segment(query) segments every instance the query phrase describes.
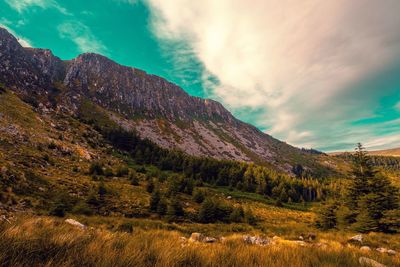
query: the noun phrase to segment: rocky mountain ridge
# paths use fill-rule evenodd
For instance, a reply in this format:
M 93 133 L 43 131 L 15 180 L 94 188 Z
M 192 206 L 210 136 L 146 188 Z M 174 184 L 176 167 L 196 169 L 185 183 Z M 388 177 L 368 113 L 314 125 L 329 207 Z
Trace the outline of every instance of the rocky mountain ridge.
M 49 49 L 23 48 L 15 37 L 0 27 L 0 82 L 18 94 L 21 98 L 34 105 L 52 111 L 61 111 L 77 115 L 84 101 L 89 102 L 103 110 L 112 121 L 125 128 L 136 130 L 141 137 L 147 138 L 165 148 L 172 149 L 179 149 L 191 155 L 200 156 L 210 156 L 215 158 L 254 162 L 272 165 L 288 172 L 297 164 L 303 165 L 305 169 L 329 168 L 326 159 L 322 160 L 320 155 L 312 155 L 278 140 L 237 119 L 217 101 L 190 96 L 178 86 L 162 78 L 131 67 L 122 66 L 103 56 L 91 53 L 85 53 L 71 60 L 64 61 L 53 55 Z

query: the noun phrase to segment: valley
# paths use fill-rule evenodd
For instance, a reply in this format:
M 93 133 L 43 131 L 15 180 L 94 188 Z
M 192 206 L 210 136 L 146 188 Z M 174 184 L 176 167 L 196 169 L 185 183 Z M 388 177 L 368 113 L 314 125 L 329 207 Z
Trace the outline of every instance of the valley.
M 21 47 L 11 34 L 0 28 L 0 237 L 0 263 L 5 266 L 289 266 L 400 266 L 398 175 L 397 163 L 386 157 L 368 157 L 360 146 L 357 155 L 334 156 L 296 148 L 274 138 L 235 118 L 220 104 L 212 100 L 191 97 L 177 86 L 161 78 L 133 68 L 125 67 L 97 54 L 84 54 L 68 61 L 62 61 L 47 50 Z M 358 171 L 360 166 L 369 172 Z

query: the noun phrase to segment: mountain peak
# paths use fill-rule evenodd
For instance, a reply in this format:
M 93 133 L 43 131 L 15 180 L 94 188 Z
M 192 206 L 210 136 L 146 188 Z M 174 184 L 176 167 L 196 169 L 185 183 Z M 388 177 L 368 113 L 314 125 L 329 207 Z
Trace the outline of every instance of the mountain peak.
M 260 131 L 256 128 L 237 119 L 217 101 L 190 96 L 183 89 L 161 77 L 149 74 L 142 70 L 121 65 L 106 57 L 95 53 L 84 53 L 69 61 L 63 61 L 46 49 L 22 48 L 15 38 L 5 29 L 0 29 L 0 82 L 22 96 L 52 107 L 81 115 L 84 106 L 89 103 L 90 109 L 86 109 L 91 118 L 107 117 L 119 126 L 136 131 L 142 138 L 147 138 L 165 148 L 181 150 L 191 155 L 212 157 L 223 159 L 255 162 L 274 165 L 280 169 L 290 172 L 300 159 L 305 168 L 311 169 L 319 165 L 313 156 L 307 154 Z M 96 110 L 102 110 L 103 114 L 96 114 Z

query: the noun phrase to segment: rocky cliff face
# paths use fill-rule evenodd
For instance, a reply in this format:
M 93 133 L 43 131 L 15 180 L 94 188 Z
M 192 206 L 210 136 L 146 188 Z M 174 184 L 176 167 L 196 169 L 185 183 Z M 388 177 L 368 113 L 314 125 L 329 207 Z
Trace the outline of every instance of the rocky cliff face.
M 134 129 L 144 138 L 148 138 L 163 147 L 171 149 L 180 149 L 191 155 L 264 163 L 269 163 L 289 172 L 294 164 L 300 163 L 312 169 L 317 163 L 315 157 L 275 139 L 252 126 L 238 120 L 218 102 L 191 96 L 179 87 L 158 76 L 148 74 L 141 70 L 120 65 L 101 55 L 87 53 L 69 61 L 62 61 L 48 50 L 21 47 L 15 38 L 4 29 L 0 29 L 0 82 L 13 90 L 23 97 L 34 98 L 44 106 L 52 106 L 53 109 L 76 113 L 82 100 L 90 101 L 106 110 L 110 118 L 125 128 Z

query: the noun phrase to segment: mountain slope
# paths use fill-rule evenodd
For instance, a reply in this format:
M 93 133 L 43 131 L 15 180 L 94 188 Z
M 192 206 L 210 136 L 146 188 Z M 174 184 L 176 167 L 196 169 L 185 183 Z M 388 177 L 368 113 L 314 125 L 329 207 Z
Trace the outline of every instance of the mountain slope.
M 147 138 L 164 148 L 181 150 L 191 155 L 252 162 L 271 165 L 287 172 L 291 171 L 293 166 L 299 164 L 315 172 L 326 171 L 332 167 L 329 157 L 307 153 L 278 140 L 237 119 L 218 102 L 191 96 L 179 87 L 159 77 L 134 68 L 122 66 L 101 55 L 87 53 L 68 61 L 62 61 L 48 50 L 43 49 L 23 48 L 11 34 L 0 28 L 0 82 L 18 94 L 22 99 L 45 112 L 62 112 L 82 116 L 105 116 L 123 128 L 134 130 L 143 138 Z M 91 114 L 95 110 L 101 110 L 101 114 Z

